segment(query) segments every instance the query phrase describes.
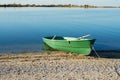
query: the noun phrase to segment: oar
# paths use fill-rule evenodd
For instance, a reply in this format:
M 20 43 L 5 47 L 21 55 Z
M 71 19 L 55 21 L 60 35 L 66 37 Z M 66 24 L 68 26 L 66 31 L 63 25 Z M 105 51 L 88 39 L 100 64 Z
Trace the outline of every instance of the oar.
M 90 34 L 87 34 L 87 35 L 79 37 L 78 39 L 81 39 L 86 38 L 90 36 Z
M 53 41 L 55 39 L 56 35 L 54 35 L 52 39 Z

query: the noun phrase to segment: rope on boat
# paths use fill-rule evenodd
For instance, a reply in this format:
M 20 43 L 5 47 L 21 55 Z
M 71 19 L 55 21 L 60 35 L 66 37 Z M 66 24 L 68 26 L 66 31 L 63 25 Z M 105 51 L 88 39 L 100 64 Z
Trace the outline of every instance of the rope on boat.
M 97 53 L 93 45 L 92 48 L 93 52 L 94 51 L 98 58 L 100 58 L 99 54 Z

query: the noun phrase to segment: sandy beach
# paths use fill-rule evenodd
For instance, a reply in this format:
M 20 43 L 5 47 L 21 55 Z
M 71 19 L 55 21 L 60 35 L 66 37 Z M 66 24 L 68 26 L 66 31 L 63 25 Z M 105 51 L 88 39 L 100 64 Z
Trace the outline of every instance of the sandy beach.
M 52 52 L 45 52 L 39 53 L 41 52 L 31 53 L 12 54 L 0 54 L 0 80 L 120 80 L 120 60 L 118 55 L 116 56 L 118 57 L 112 56 L 114 57 L 104 57 L 107 55 L 101 56 L 100 54 L 101 58 L 97 58 L 96 56 L 85 56 L 77 54 L 67 53 L 59 51 L 54 51 Z M 117 54 L 119 54 L 120 53 L 115 53 Z

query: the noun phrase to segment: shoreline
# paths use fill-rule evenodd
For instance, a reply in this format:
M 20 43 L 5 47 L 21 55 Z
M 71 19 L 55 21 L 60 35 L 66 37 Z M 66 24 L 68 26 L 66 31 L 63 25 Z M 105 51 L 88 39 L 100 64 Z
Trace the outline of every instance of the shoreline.
M 14 79 L 19 80 L 17 79 L 23 80 L 27 80 L 25 79 L 32 80 L 60 80 L 58 79 L 67 80 L 106 80 L 110 79 L 119 80 L 120 78 L 120 57 L 119 59 L 112 57 L 114 58 L 98 58 L 95 56 L 86 56 L 78 54 L 68 53 L 60 51 L 54 51 L 50 52 L 46 52 L 40 53 L 41 52 L 31 53 L 13 54 L 0 54 L 0 79 L 3 80 L 12 80 Z
M 67 54 L 67 53 L 69 54 L 70 53 L 71 54 L 79 55 L 79 54 L 76 53 L 72 53 L 72 52 L 64 52 L 64 51 L 58 51 L 58 50 L 49 50 L 49 49 L 48 50 L 41 50 L 41 51 L 23 51 L 23 52 L 22 51 L 21 52 L 19 51 L 18 53 L 17 51 L 12 51 L 12 52 L 10 52 L 9 51 L 5 53 L 4 51 L 3 53 L 0 53 L 0 56 L 2 56 L 2 55 L 36 54 L 37 53 L 37 54 L 44 54 L 45 53 L 46 54 L 50 53 L 50 54 L 56 52 L 57 53 L 57 52 L 60 53 L 61 52 L 61 53 Z M 101 56 L 101 58 L 120 58 L 120 50 L 96 50 L 97 54 Z M 91 51 L 91 53 L 88 56 L 90 57 L 97 57 L 96 53 L 94 52 L 94 50 Z M 81 54 L 80 55 L 81 55 Z
M 36 4 L 32 5 L 28 4 L 24 5 L 18 4 L 0 4 L 0 8 L 8 8 L 13 7 L 18 8 L 16 7 L 20 8 L 25 7 L 29 7 L 27 8 L 31 7 L 35 8 L 36 7 L 40 7 L 53 8 L 83 8 L 87 9 L 92 8 L 120 8 L 120 6 L 100 6 L 86 5 L 68 5 L 70 4 L 66 5 L 34 5 Z
M 115 8 L 120 8 L 120 7 L 94 7 L 96 8 L 92 7 L 87 8 L 81 7 L 0 7 L 1 8 L 75 8 L 88 9 L 95 9 L 99 8 L 98 9 L 100 8 L 105 9 L 114 8 L 117 9 Z

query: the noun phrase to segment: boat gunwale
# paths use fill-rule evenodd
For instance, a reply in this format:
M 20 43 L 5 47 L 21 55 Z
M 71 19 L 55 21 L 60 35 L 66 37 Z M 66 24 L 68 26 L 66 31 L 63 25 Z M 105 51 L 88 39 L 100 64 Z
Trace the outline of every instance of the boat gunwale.
M 70 40 L 65 39 L 61 40 L 57 39 L 49 39 L 45 37 L 42 39 L 44 39 L 52 41 L 71 41 L 75 42 L 84 41 L 88 41 L 95 40 L 97 39 L 88 38 L 82 39 Z

